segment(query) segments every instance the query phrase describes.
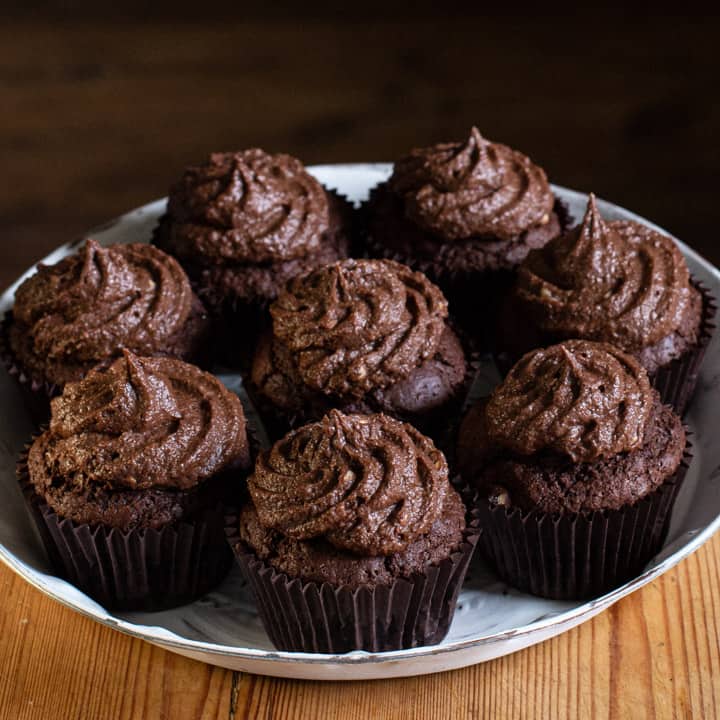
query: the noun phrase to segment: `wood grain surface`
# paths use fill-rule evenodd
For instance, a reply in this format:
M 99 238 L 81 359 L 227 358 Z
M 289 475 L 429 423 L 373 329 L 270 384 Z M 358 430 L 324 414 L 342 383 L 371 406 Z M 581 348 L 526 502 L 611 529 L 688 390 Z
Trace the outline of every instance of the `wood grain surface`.
M 257 6 L 219 1 L 213 18 L 203 4 L 126 2 L 114 4 L 80 2 L 3 3 L 0 7 L 0 285 L 5 285 L 53 247 L 116 215 L 162 195 L 183 166 L 215 150 L 256 146 L 294 153 L 308 162 L 390 160 L 415 145 L 460 137 L 474 123 L 489 137 L 521 148 L 544 166 L 553 182 L 599 194 L 657 221 L 719 264 L 717 199 L 720 194 L 719 24 L 716 16 L 662 9 L 662 4 L 614 11 L 513 4 L 513 14 L 497 8 L 484 14 L 482 2 L 459 8 L 421 1 L 411 13 L 385 2 L 363 3 L 368 12 L 334 13 L 335 4 L 281 2 Z M 580 628 L 514 655 L 464 670 L 406 680 L 337 684 L 286 681 L 233 673 L 182 658 L 95 624 L 48 599 L 0 566 L 0 718 L 377 718 L 715 718 L 720 702 L 720 538 L 716 538 L 674 570 Z
M 29 718 L 117 719 L 168 718 L 304 719 L 345 720 L 376 718 L 431 720 L 450 718 L 625 719 L 715 718 L 720 707 L 720 535 L 670 572 L 592 620 L 556 638 L 494 661 L 461 670 L 415 678 L 368 682 L 330 683 L 282 680 L 227 671 L 177 656 L 99 625 L 46 598 L 6 568 L 0 565 L 0 718 L 23 720 Z

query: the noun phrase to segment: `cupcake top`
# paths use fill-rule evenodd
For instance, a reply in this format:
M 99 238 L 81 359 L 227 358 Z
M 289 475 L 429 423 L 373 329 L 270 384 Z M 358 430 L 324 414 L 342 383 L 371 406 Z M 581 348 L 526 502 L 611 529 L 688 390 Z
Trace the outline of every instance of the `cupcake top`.
M 187 331 L 189 322 L 196 324 L 203 311 L 190 286 L 187 276 L 176 260 L 155 247 L 145 244 L 133 244 L 104 247 L 89 239 L 81 251 L 51 266 L 39 265 L 36 273 L 23 282 L 17 290 L 13 309 L 14 331 L 11 335 L 11 344 L 20 361 L 58 386 L 69 380 L 79 379 L 93 365 L 119 354 L 123 347 L 144 355 L 169 354 L 181 356 L 191 353 L 194 338 Z
M 491 503 L 552 512 L 615 509 L 634 502 L 656 489 L 678 469 L 687 442 L 681 420 L 669 407 L 661 404 L 657 391 L 651 387 L 647 373 L 637 359 L 608 344 L 574 339 L 524 355 L 490 397 L 478 402 L 464 418 L 460 429 L 457 454 L 461 475 L 479 488 Z
M 544 171 L 523 154 L 504 145 L 487 141 L 474 126 L 464 143 L 445 143 L 415 150 L 397 162 L 389 182 L 391 189 L 403 198 L 406 216 L 422 228 L 449 241 L 482 236 L 511 240 L 532 227 L 548 224 L 555 200 Z
M 235 153 L 213 153 L 205 164 L 188 168 L 180 180 L 170 190 L 167 211 L 172 224 L 172 247 L 182 257 L 193 259 L 201 258 L 205 264 L 257 264 L 290 260 L 316 252 L 321 248 L 323 236 L 329 226 L 329 212 L 326 192 L 320 183 L 307 172 L 300 160 L 285 154 L 270 154 L 255 148 Z
M 36 438 L 29 452 L 28 465 L 31 480 L 37 492 L 64 517 L 69 515 L 79 522 L 137 523 L 144 514 L 154 514 L 156 509 L 144 500 L 144 492 L 171 491 L 171 495 L 192 489 L 227 469 L 248 466 L 249 452 L 244 413 L 239 399 L 214 376 L 182 361 L 170 358 L 141 358 L 126 351 L 109 368 L 92 370 L 81 382 L 68 383 L 62 395 L 51 402 L 52 416 L 49 429 Z M 117 518 L 120 504 L 126 516 Z M 139 498 L 128 501 L 128 496 Z
M 652 229 L 632 221 L 605 221 L 599 213 L 594 196 L 590 195 L 585 217 L 579 226 L 530 254 L 519 270 L 516 294 L 521 302 L 529 307 L 540 329 L 558 338 L 578 337 L 611 343 L 629 352 L 636 353 L 677 332 L 690 342 L 695 342 L 700 321 L 697 291 L 691 286 L 688 268 L 679 249 L 671 239 Z
M 294 540 L 323 539 L 337 549 L 365 556 L 389 555 L 400 552 L 431 530 L 435 522 L 440 519 L 448 496 L 454 493 L 448 482 L 448 468 L 444 457 L 431 441 L 409 425 L 383 415 L 345 415 L 334 409 L 320 421 L 293 431 L 258 458 L 254 474 L 249 478 L 248 485 L 260 524 Z
M 529 353 L 520 360 L 493 393 L 485 407 L 488 438 L 497 446 L 521 455 L 528 455 L 547 450 L 569 457 L 573 462 L 586 462 L 637 449 L 642 444 L 655 397 L 646 372 L 635 359 L 610 345 L 579 341 L 569 341 Z
M 435 353 L 446 326 L 447 303 L 440 290 L 425 277 L 396 262 L 387 260 L 354 260 L 350 259 L 325 266 L 305 276 L 293 279 L 270 308 L 274 335 L 291 353 L 295 371 L 305 385 L 318 391 L 343 397 L 359 397 L 375 388 L 384 388 L 405 377 Z

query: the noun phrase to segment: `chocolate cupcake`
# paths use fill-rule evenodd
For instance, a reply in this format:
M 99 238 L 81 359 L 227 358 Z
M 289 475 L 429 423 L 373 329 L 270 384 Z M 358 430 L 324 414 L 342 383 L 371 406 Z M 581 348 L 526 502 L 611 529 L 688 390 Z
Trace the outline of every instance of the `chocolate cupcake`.
M 209 334 L 209 322 L 202 304 L 192 291 L 188 278 L 176 260 L 154 247 L 144 244 L 133 244 L 104 247 L 89 239 L 80 251 L 51 266 L 39 265 L 36 273 L 23 282 L 16 291 L 13 311 L 6 316 L 2 330 L 1 353 L 8 369 L 20 381 L 36 419 L 46 422 L 49 398 L 59 393 L 66 383 L 80 380 L 93 367 L 118 357 L 124 348 L 145 356 L 170 356 L 192 361 L 203 360 Z
M 531 352 L 523 357 L 491 395 L 474 406 L 461 423 L 457 456 L 462 479 L 478 489 L 483 551 L 504 581 L 530 593 L 556 598 L 582 598 L 601 594 L 638 574 L 662 545 L 669 522 L 672 506 L 687 469 L 686 438 L 680 417 L 667 405 L 663 405 L 638 360 L 608 344 L 575 340 Z
M 447 304 L 440 290 L 423 275 L 391 260 L 348 260 L 323 267 L 291 281 L 270 308 L 273 330 L 262 338 L 252 363 L 250 391 L 261 414 L 276 437 L 285 433 L 287 429 L 321 417 L 332 407 L 359 413 L 382 412 L 415 423 L 429 434 L 437 434 L 451 413 L 463 402 L 469 371 L 461 343 L 447 322 Z
M 664 402 L 671 403 L 680 414 L 684 411 L 696 383 L 702 358 L 711 335 L 715 305 L 704 290 L 692 282 L 687 265 L 679 249 L 672 239 L 640 223 L 629 221 L 605 221 L 598 211 L 594 196 L 590 195 L 585 217 L 579 226 L 541 249 L 530 254 L 519 270 L 516 287 L 499 323 L 499 346 L 506 355 L 499 358 L 506 366 L 529 349 L 569 338 L 579 338 L 610 343 L 636 357 L 649 373 Z
M 252 500 L 243 507 L 238 517 L 228 517 L 228 537 L 256 597 L 260 615 L 273 643 L 282 650 L 341 653 L 355 650 L 384 651 L 437 643 L 445 636 L 477 537 L 474 527 L 468 528 L 464 503 L 448 481 L 448 468 L 442 453 L 412 426 L 383 415 L 345 415 L 333 409 L 322 421 L 295 430 L 260 456 L 248 483 Z
M 476 313 L 476 307 L 495 307 L 497 296 L 508 283 L 513 271 L 532 249 L 541 247 L 560 233 L 568 222 L 567 210 L 554 196 L 544 171 L 523 154 L 506 146 L 486 140 L 476 128 L 472 128 L 468 139 L 461 143 L 446 143 L 414 150 L 396 163 L 391 177 L 372 191 L 367 207 L 368 245 L 371 256 L 393 258 L 425 273 L 444 290 L 450 300 L 451 312 L 458 315 L 476 336 L 482 335 L 484 328 Z
M 244 486 L 244 473 L 251 463 L 245 419 L 239 399 L 215 377 L 175 358 L 140 358 L 127 351 L 109 367 L 93 369 L 82 381 L 67 383 L 61 396 L 53 399 L 50 427 L 35 438 L 19 465 L 19 479 L 56 571 L 107 607 L 130 609 L 153 609 L 183 604 L 204 593 L 220 581 L 231 563 L 225 540 L 222 500 L 230 493 L 235 498 Z
M 283 154 L 270 155 L 258 148 L 234 153 L 213 153 L 205 164 L 188 168 L 180 180 L 170 189 L 167 210 L 155 232 L 155 243 L 179 259 L 191 277 L 201 298 L 222 320 L 220 324 L 226 338 L 238 336 L 242 341 L 226 348 L 225 358 L 232 361 L 233 354 L 246 355 L 262 323 L 268 304 L 291 277 L 349 255 L 351 247 L 351 206 L 344 198 L 322 186 L 296 158 Z

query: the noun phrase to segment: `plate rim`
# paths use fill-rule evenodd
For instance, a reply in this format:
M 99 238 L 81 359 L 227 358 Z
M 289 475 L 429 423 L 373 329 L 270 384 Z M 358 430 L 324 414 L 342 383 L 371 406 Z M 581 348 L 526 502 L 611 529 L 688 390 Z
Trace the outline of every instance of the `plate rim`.
M 552 613 L 530 623 L 507 630 L 478 637 L 459 640 L 446 644 L 375 653 L 359 651 L 343 654 L 294 652 L 223 645 L 185 638 L 165 628 L 151 625 L 140 625 L 118 618 L 90 598 L 90 607 L 82 607 L 43 582 L 46 577 L 81 592 L 59 577 L 36 570 L 17 557 L 0 542 L 0 560 L 32 586 L 59 603 L 84 616 L 133 637 L 183 652 L 203 653 L 256 663 L 301 663 L 305 665 L 369 665 L 421 659 L 441 655 L 447 655 L 540 633 L 549 627 L 581 622 L 584 616 L 592 616 L 665 573 L 705 544 L 720 527 L 720 512 L 710 523 L 687 542 L 657 564 L 610 592 L 566 610 Z M 165 202 L 167 198 L 158 198 L 133 209 L 87 231 L 78 238 L 59 246 L 29 268 L 1 294 L 0 311 L 7 308 L 17 287 L 23 279 L 33 272 L 38 262 L 45 262 L 55 255 L 73 248 L 86 238 L 151 210 L 152 206 Z M 612 202 L 598 198 L 601 205 L 622 211 L 628 218 L 652 228 L 670 237 L 677 243 L 684 255 L 703 267 L 720 285 L 720 270 L 693 249 L 664 229 L 643 217 Z M 392 163 L 346 163 L 311 165 L 306 168 L 313 174 L 323 174 L 340 170 L 345 172 L 370 171 L 386 176 L 391 172 Z M 552 183 L 553 191 L 583 202 L 587 201 L 588 194 Z

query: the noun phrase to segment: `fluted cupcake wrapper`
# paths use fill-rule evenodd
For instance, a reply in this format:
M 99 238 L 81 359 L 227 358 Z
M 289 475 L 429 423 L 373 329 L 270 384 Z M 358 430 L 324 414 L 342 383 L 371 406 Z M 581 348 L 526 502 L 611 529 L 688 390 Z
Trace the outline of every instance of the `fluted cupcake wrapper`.
M 701 282 L 693 280 L 694 286 L 701 292 L 703 299 L 703 306 L 701 323 L 698 341 L 695 348 L 657 370 L 651 377 L 651 383 L 658 391 L 663 402 L 670 405 L 682 416 L 688 407 L 698 381 L 700 369 L 707 349 L 715 329 L 714 320 L 717 308 L 715 299 Z
M 279 572 L 244 546 L 239 537 L 237 515 L 231 513 L 226 519 L 227 538 L 245 577 L 253 591 L 261 620 L 273 644 L 280 650 L 304 652 L 343 653 L 357 650 L 380 652 L 436 644 L 446 635 L 454 614 L 457 598 L 478 538 L 476 521 L 465 530 L 462 544 L 458 550 L 442 561 L 428 566 L 424 572 L 383 585 L 363 585 L 357 588 L 305 581 Z
M 232 555 L 227 546 L 224 533 L 224 511 L 222 503 L 218 502 L 195 513 L 192 518 L 167 525 L 157 530 L 149 528 L 126 531 L 100 525 L 81 524 L 59 516 L 35 491 L 27 472 L 27 456 L 25 452 L 18 463 L 18 478 L 27 504 L 54 568 L 60 575 L 108 609 L 150 611 L 171 608 L 193 601 L 213 588 L 224 578 L 232 564 Z
M 686 475 L 692 456 L 689 442 L 683 459 L 675 474 L 653 492 L 633 505 L 616 510 L 571 514 L 551 514 L 534 511 L 528 512 L 493 505 L 480 498 L 477 503 L 479 521 L 483 531 L 479 543 L 479 550 L 504 582 L 524 592 L 558 600 L 588 599 L 605 593 L 638 575 L 662 546 L 668 531 L 672 509 Z

